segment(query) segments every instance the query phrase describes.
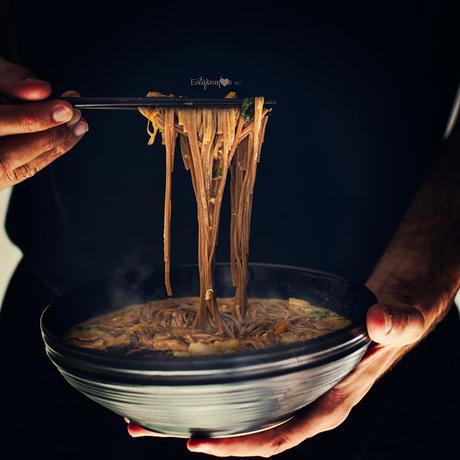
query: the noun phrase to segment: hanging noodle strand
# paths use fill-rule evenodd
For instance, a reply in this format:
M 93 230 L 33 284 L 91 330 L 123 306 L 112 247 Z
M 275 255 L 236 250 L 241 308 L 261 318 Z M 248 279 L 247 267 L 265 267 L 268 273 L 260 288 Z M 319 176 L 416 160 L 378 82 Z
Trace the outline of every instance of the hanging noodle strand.
M 234 336 L 242 326 L 247 306 L 247 268 L 249 248 L 250 222 L 256 173 L 269 112 L 264 107 L 264 97 L 255 97 L 252 120 L 238 108 L 217 108 L 213 109 L 179 108 L 158 109 L 140 108 L 140 112 L 148 119 L 147 126 L 150 145 L 154 142 L 157 131 L 161 132 L 166 152 L 166 176 L 164 218 L 164 249 L 165 285 L 168 295 L 172 295 L 170 272 L 171 187 L 175 144 L 178 136 L 184 166 L 190 173 L 197 204 L 198 230 L 198 262 L 200 281 L 200 308 L 194 320 L 194 327 L 202 330 L 215 328 L 217 335 Z M 218 307 L 213 285 L 213 271 L 223 197 L 229 171 L 231 178 L 230 188 L 231 196 L 230 261 L 232 277 L 235 290 L 233 322 L 224 321 Z M 150 92 L 148 97 L 165 96 L 160 93 Z M 234 93 L 228 97 L 236 97 Z

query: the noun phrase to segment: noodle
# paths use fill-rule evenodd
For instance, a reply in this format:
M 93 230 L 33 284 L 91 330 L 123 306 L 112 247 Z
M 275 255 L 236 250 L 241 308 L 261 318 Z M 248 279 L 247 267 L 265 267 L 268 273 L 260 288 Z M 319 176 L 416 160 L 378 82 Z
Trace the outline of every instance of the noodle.
M 300 299 L 250 299 L 247 304 L 247 310 L 237 338 L 230 338 L 224 335 L 217 335 L 207 331 L 195 329 L 193 325 L 200 308 L 200 298 L 170 298 L 152 301 L 145 304 L 133 305 L 118 311 L 92 318 L 77 325 L 66 334 L 66 339 L 77 347 L 109 352 L 123 356 L 161 354 L 180 356 L 215 354 L 223 354 L 254 349 L 258 349 L 312 339 L 349 325 L 350 321 L 338 314 L 325 308 L 314 306 L 308 302 Z M 217 303 L 223 321 L 230 327 L 237 320 L 233 315 L 232 298 L 220 298 Z
M 172 295 L 172 291 L 170 279 L 170 233 L 171 211 L 171 198 L 172 176 L 174 161 L 174 146 L 176 135 L 174 128 L 174 110 L 168 109 L 165 114 L 165 121 L 164 132 L 166 152 L 166 170 L 165 193 L 164 220 L 164 255 L 165 277 L 165 284 L 167 293 L 170 297 Z
M 253 116 L 251 120 L 240 108 L 210 109 L 178 108 L 159 109 L 139 108 L 140 112 L 148 119 L 147 130 L 149 137 L 149 145 L 153 143 L 159 129 L 166 149 L 166 174 L 164 226 L 164 248 L 165 282 L 167 294 L 172 295 L 170 276 L 170 234 L 172 165 L 177 134 L 184 166 L 190 173 L 197 204 L 198 232 L 198 262 L 200 281 L 200 308 L 195 318 L 194 327 L 201 329 L 215 329 L 216 333 L 232 336 L 239 333 L 246 310 L 247 300 L 246 293 L 251 211 L 256 174 L 269 111 L 264 108 L 264 97 L 254 97 Z M 229 171 L 231 176 L 231 229 L 230 256 L 232 280 L 235 287 L 234 310 L 234 321 L 231 326 L 222 320 L 213 286 L 213 270 L 222 202 Z M 150 92 L 148 96 L 165 96 L 160 93 Z M 228 97 L 237 96 L 232 92 Z

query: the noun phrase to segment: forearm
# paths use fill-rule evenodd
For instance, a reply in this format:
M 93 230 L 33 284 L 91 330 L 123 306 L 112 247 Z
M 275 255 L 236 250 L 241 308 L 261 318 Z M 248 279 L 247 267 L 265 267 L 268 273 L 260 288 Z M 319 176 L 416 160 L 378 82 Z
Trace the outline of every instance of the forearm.
M 451 305 L 460 283 L 460 129 L 456 129 L 436 159 L 430 172 L 414 200 L 389 246 L 377 265 L 367 284 L 377 295 L 379 302 L 385 304 L 413 306 L 421 312 L 425 321 L 425 335 L 441 320 Z

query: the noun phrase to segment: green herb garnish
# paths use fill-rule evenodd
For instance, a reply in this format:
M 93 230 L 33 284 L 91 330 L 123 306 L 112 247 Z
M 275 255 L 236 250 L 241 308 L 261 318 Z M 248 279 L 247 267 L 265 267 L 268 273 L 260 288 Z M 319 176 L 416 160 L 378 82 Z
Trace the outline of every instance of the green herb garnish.
M 245 98 L 242 103 L 241 110 L 241 114 L 245 120 L 247 122 L 248 122 L 253 118 L 254 114 L 254 98 Z
M 213 178 L 217 178 L 222 176 L 222 169 L 219 165 L 215 165 L 213 169 Z

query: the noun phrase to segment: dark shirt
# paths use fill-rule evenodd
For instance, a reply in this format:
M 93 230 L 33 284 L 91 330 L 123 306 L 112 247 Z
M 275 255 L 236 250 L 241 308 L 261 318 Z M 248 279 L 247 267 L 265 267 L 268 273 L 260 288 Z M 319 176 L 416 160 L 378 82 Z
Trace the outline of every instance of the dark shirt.
M 459 44 L 454 35 L 460 21 L 450 2 L 402 2 L 351 8 L 344 3 L 297 7 L 266 2 L 264 7 L 228 5 L 218 11 L 214 3 L 190 2 L 185 6 L 167 2 L 125 3 L 110 2 L 110 8 L 84 1 L 65 11 L 39 1 L 27 6 L 27 16 L 16 6 L 18 49 L 21 63 L 52 83 L 56 95 L 70 87 L 88 96 L 143 95 L 149 90 L 199 97 L 222 97 L 231 89 L 243 96 L 260 95 L 279 101 L 269 120 L 255 189 L 250 260 L 311 267 L 336 273 L 363 283 L 384 251 L 442 141 L 459 78 Z M 73 151 L 33 178 L 15 187 L 7 219 L 7 232 L 45 283 L 58 293 L 110 273 L 162 263 L 164 172 L 164 150 L 160 142 L 148 148 L 145 121 L 137 112 L 89 112 L 84 112 L 91 130 Z M 172 264 L 196 262 L 196 208 L 191 182 L 177 155 L 173 181 Z M 228 208 L 223 207 L 218 260 L 228 260 Z M 211 79 L 229 78 L 233 84 L 224 87 L 192 85 L 190 80 L 200 77 Z

